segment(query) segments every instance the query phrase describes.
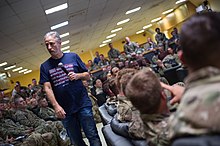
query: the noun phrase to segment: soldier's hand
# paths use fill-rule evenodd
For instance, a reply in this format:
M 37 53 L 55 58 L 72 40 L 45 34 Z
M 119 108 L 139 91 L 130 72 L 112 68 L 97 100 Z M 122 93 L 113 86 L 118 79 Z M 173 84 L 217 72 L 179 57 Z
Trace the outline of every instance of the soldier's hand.
M 57 106 L 54 106 L 55 113 L 57 118 L 62 119 L 64 119 L 66 114 L 64 110 L 60 105 L 55 105 Z
M 161 86 L 166 89 L 168 90 L 172 93 L 173 97 L 170 101 L 171 106 L 172 105 L 178 102 L 180 102 L 182 95 L 185 89 L 185 88 L 176 84 L 175 84 L 172 86 L 165 84 L 161 82 Z
M 14 140 L 14 138 L 7 135 L 6 138 L 6 142 L 8 143 L 12 143 Z

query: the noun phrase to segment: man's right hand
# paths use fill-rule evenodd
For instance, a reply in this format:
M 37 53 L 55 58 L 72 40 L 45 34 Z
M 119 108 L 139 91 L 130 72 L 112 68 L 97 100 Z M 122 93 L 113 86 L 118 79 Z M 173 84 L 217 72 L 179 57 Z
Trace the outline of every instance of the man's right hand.
M 176 84 L 175 84 L 172 86 L 165 84 L 161 82 L 162 89 L 163 88 L 164 88 L 168 90 L 172 93 L 173 97 L 170 101 L 171 106 L 172 105 L 176 103 L 180 102 L 182 96 L 185 89 L 185 88 Z
M 66 114 L 64 110 L 60 105 L 55 105 L 57 106 L 54 106 L 55 113 L 57 117 L 57 118 L 62 119 L 63 119 L 67 116 L 65 116 Z

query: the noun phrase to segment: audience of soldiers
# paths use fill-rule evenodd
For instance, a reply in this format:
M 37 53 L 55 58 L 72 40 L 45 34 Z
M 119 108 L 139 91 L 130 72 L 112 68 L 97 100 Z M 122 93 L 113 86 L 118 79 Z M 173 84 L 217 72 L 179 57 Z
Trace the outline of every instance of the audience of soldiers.
M 187 136 L 197 136 L 203 134 L 219 134 L 219 95 L 218 86 L 219 74 L 218 53 L 219 41 L 218 41 L 220 30 L 215 21 L 220 22 L 220 13 L 208 13 L 194 16 L 183 27 L 184 32 L 181 35 L 181 40 L 179 44 L 180 35 L 175 27 L 171 33 L 172 37 L 169 40 L 158 28 L 154 29 L 157 33 L 155 37 L 156 43 L 151 40 L 151 38 L 147 38 L 147 43 L 140 47 L 137 43 L 131 42 L 127 36 L 125 39 L 124 52 L 120 52 L 114 48 L 112 43 L 109 44 L 110 49 L 108 53 L 109 60 L 105 58 L 103 54 L 96 53 L 96 57 L 93 62 L 89 59 L 89 71 L 94 73 L 98 69 L 102 69 L 102 74 L 91 76 L 91 81 L 83 81 L 84 86 L 86 87 L 90 98 L 92 100 L 94 117 L 97 123 L 102 121 L 97 108 L 104 105 L 107 109 L 114 107 L 116 111 L 110 114 L 114 116 L 112 121 L 115 120 L 119 123 L 126 123 L 127 134 L 121 134 L 124 132 L 116 132 L 128 138 L 136 140 L 145 140 L 149 146 L 168 146 L 175 139 Z M 11 143 L 17 145 L 37 145 L 36 142 L 51 146 L 64 145 L 68 143 L 60 137 L 60 133 L 63 129 L 62 125 L 56 117 L 53 109 L 51 109 L 43 90 L 41 86 L 36 84 L 35 78 L 32 83 L 32 87 L 26 88 L 22 87 L 19 82 L 16 82 L 15 87 L 12 93 L 12 101 L 6 100 L 1 94 L 0 105 L 0 143 Z M 164 77 L 164 71 L 176 66 L 182 66 L 182 60 L 185 61 L 190 73 L 186 81 L 186 91 L 183 93 L 184 85 L 184 83 L 179 83 L 169 86 L 169 82 Z M 143 56 L 146 51 L 152 51 L 155 55 L 149 60 Z M 211 31 L 210 36 L 202 36 L 202 32 L 207 33 Z M 177 113 L 171 106 L 174 102 L 177 103 L 175 107 Z M 205 41 L 213 42 L 210 46 L 205 44 Z M 179 105 L 180 98 L 183 94 L 183 98 Z M 180 51 L 180 57 L 177 55 L 177 51 Z M 197 39 L 192 35 L 198 35 Z M 189 46 L 194 42 L 195 46 Z M 200 52 L 201 56 L 196 56 Z M 211 50 L 207 50 L 208 46 Z M 22 136 L 22 140 L 18 139 Z M 195 29 L 191 30 L 192 26 Z M 214 45 L 218 46 L 215 49 Z M 199 50 L 202 49 L 202 54 Z M 116 124 L 112 122 L 109 124 Z M 183 50 L 178 49 L 183 48 Z
M 145 47 L 140 47 L 137 43 L 129 41 L 131 39 L 127 37 L 125 39 L 124 52 L 120 53 L 117 49 L 114 48 L 112 43 L 109 43 L 109 49 L 108 56 L 109 60 L 97 51 L 94 61 L 90 60 L 88 62 L 88 70 L 91 72 L 99 69 L 103 72 L 101 76 L 91 78 L 91 81 L 82 81 L 86 87 L 91 100 L 93 101 L 93 109 L 94 117 L 96 122 L 102 122 L 98 111 L 98 107 L 108 103 L 115 106 L 111 106 L 117 109 L 112 114 L 117 113 L 116 120 L 123 123 L 128 123 L 128 134 L 130 139 L 145 139 L 144 126 L 140 117 L 140 113 L 132 104 L 125 95 L 125 87 L 131 77 L 140 69 L 151 66 L 151 62 L 142 56 L 145 51 L 155 51 L 155 61 L 159 62 L 161 58 L 157 59 L 159 55 L 165 52 L 163 48 L 159 51 L 157 49 L 158 45 L 149 38 L 147 44 L 146 42 Z M 27 85 L 29 87 L 22 86 L 18 80 L 15 85 L 10 102 L 11 106 L 7 106 L 4 102 L 4 107 L 0 110 L 5 117 L 1 119 L 13 120 L 12 121 L 21 125 L 13 128 L 23 131 L 21 133 L 17 134 L 4 133 L 4 126 L 1 132 L 0 130 L 3 144 L 10 141 L 14 144 L 22 144 L 28 142 L 28 139 L 32 138 L 32 141 L 40 141 L 49 145 L 53 142 L 54 144 L 52 145 L 59 145 L 66 142 L 62 139 L 59 134 L 63 129 L 61 122 L 56 118 L 55 114 L 48 101 L 41 85 L 38 85 L 36 79 L 32 78 L 32 84 Z M 24 133 L 25 129 L 18 129 L 21 127 L 27 127 L 29 133 Z M 23 136 L 22 142 L 15 139 L 20 136 Z M 161 67 L 158 63 L 158 67 L 163 71 L 166 67 Z M 53 141 L 49 138 L 55 139 Z M 57 129 L 52 131 L 51 129 Z

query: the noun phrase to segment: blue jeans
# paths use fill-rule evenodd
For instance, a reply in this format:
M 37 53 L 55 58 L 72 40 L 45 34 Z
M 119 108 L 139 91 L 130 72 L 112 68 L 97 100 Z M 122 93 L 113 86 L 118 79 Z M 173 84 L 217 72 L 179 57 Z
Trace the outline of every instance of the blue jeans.
M 96 126 L 93 116 L 92 109 L 92 107 L 85 107 L 81 109 L 76 113 L 74 113 L 70 115 L 67 115 L 66 117 L 62 122 L 66 130 L 69 137 L 70 137 L 71 143 L 75 146 L 86 146 L 85 142 L 83 140 L 81 130 L 81 125 L 82 127 L 84 132 L 89 141 L 90 145 L 91 146 L 101 146 L 101 143 Z

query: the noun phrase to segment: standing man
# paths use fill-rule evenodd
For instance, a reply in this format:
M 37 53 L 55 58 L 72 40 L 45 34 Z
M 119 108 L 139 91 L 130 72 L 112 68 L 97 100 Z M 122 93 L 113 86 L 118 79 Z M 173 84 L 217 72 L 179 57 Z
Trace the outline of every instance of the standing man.
M 126 55 L 131 54 L 135 52 L 136 52 L 137 48 L 138 50 L 138 45 L 136 43 L 132 42 L 131 42 L 129 37 L 125 37 L 124 51 L 126 54 Z
M 164 51 L 166 51 L 168 48 L 168 40 L 165 34 L 161 32 L 159 28 L 156 28 L 155 31 L 157 34 L 155 35 L 155 39 L 157 43 L 158 47 L 163 46 L 164 47 Z
M 93 63 L 94 62 L 97 66 L 100 60 L 101 60 L 100 57 L 98 50 L 97 52 L 96 50 L 95 54 L 96 58 L 95 56 Z
M 108 57 L 110 60 L 111 61 L 118 61 L 119 59 L 118 60 L 120 53 L 120 51 L 114 48 L 112 43 L 109 43 L 109 46 L 110 50 L 108 52 Z
M 44 37 L 45 44 L 47 49 L 51 56 L 51 57 L 42 64 L 40 68 L 40 83 L 44 85 L 44 88 L 48 98 L 53 106 L 57 117 L 62 119 L 62 122 L 67 131 L 73 145 L 78 146 L 87 146 L 83 140 L 81 132 L 81 125 L 90 143 L 90 146 L 101 146 L 100 138 L 99 138 L 95 123 L 92 112 L 92 107 L 91 100 L 89 99 L 87 91 L 83 84 L 81 80 L 89 80 L 89 74 L 85 65 L 77 54 L 73 53 L 63 53 L 61 50 L 61 39 L 58 33 L 54 31 L 47 33 Z M 59 62 L 64 65 L 58 66 Z

